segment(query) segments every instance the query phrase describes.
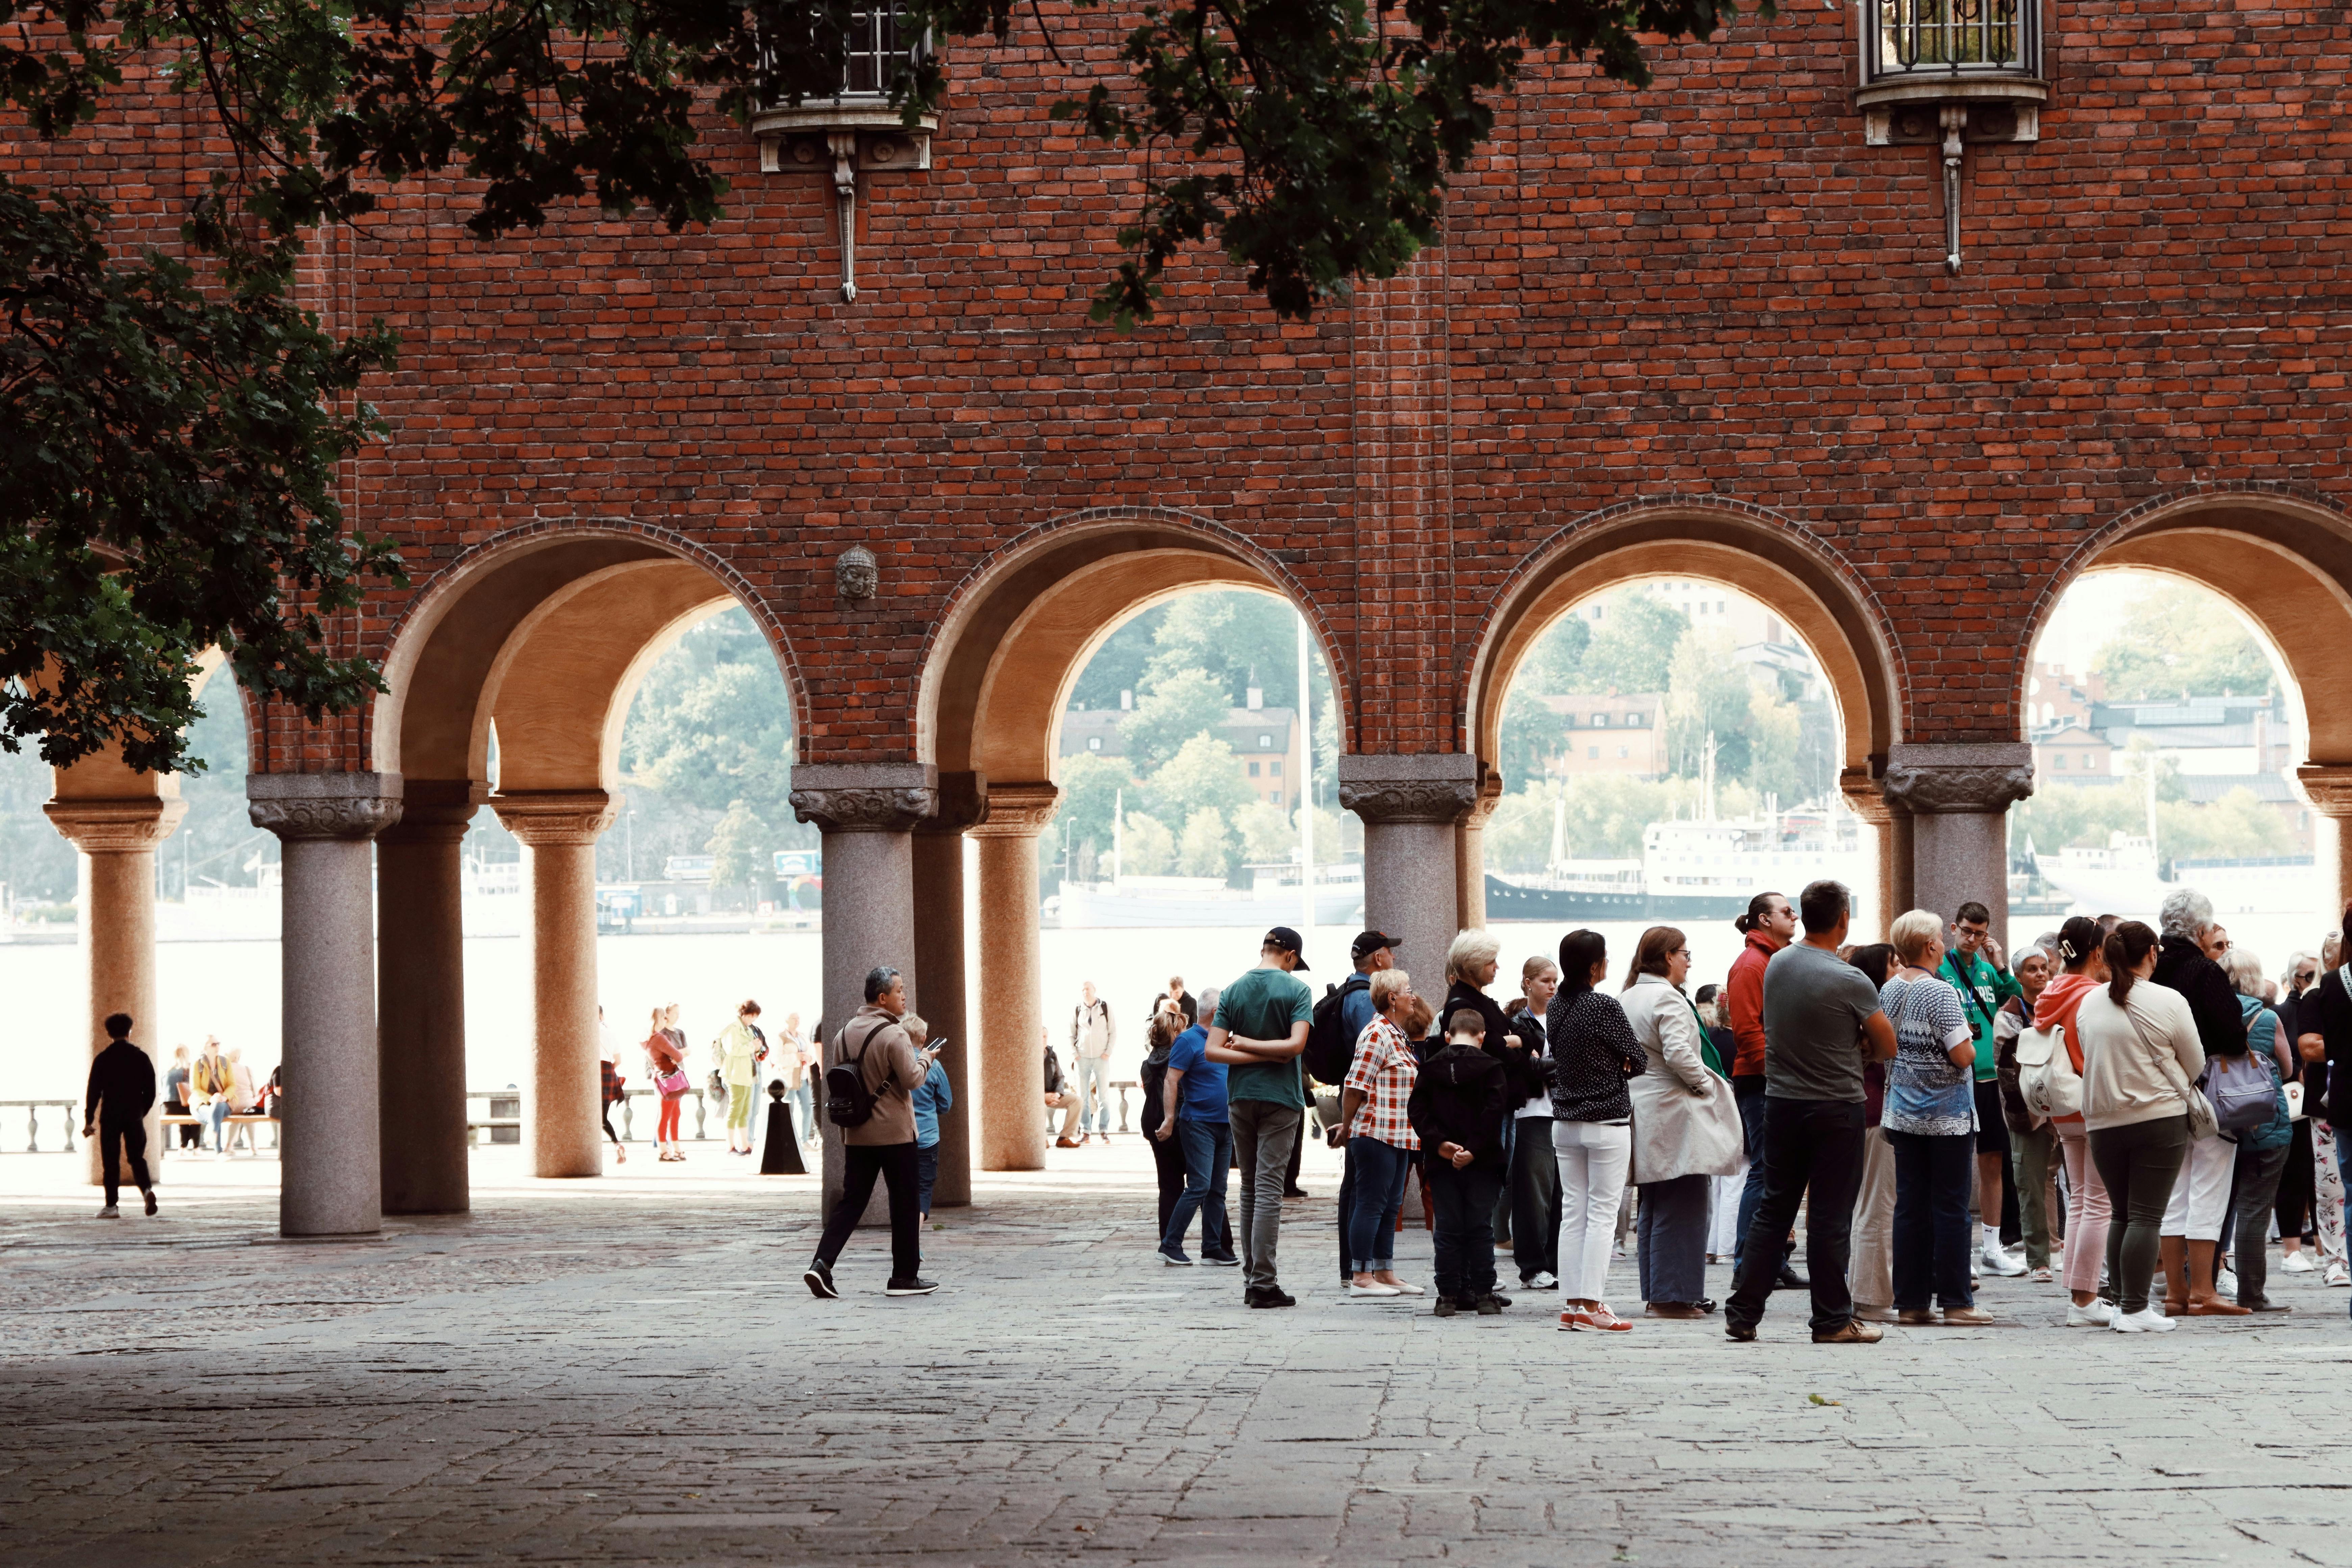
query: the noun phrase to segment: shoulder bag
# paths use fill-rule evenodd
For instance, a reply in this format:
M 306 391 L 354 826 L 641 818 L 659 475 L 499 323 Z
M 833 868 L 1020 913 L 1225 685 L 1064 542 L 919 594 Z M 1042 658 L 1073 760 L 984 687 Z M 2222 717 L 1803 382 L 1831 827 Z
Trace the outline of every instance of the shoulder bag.
M 2188 1083 L 2179 1064 L 2170 1050 L 2159 1042 L 2151 1047 L 2158 1060 L 2162 1075 L 2181 1099 L 2188 1116 L 2188 1131 L 2192 1142 L 2217 1135 L 2220 1130 L 2212 1103 Z M 2140 1028 L 2137 1016 L 2131 1014 L 2127 1006 L 2124 1010 L 2137 1038 L 2146 1047 L 2150 1043 Z

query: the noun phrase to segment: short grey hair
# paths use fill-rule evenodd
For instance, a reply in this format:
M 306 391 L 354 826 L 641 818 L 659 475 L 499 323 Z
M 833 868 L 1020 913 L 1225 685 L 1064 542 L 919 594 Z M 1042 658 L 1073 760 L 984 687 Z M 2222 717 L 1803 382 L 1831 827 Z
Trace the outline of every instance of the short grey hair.
M 2159 914 L 2159 931 L 2163 936 L 2185 936 L 2193 940 L 2213 923 L 2214 911 L 2210 900 L 2192 888 L 2182 887 L 2168 894 L 2161 903 Z
M 1222 990 L 1219 985 L 1204 986 L 1195 998 L 1197 1018 L 1204 1025 L 1213 1025 Z
M 2263 995 L 2265 980 L 2261 961 L 2252 952 L 2243 946 L 2233 946 L 2221 960 L 2221 965 L 2235 990 L 2242 994 L 2259 997 Z

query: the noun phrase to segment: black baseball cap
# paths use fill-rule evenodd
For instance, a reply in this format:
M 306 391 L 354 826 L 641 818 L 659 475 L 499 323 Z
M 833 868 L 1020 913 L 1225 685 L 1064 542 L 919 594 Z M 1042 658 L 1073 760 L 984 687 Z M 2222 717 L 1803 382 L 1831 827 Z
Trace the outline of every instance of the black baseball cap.
M 1356 936 L 1351 945 L 1350 953 L 1353 960 L 1360 961 L 1370 953 L 1384 948 L 1393 950 L 1402 946 L 1402 940 L 1387 934 L 1376 929 L 1366 929 Z
M 1296 931 L 1286 926 L 1276 926 L 1268 931 L 1261 946 L 1286 952 L 1298 956 L 1297 970 L 1307 970 L 1309 967 L 1303 956 L 1301 938 Z

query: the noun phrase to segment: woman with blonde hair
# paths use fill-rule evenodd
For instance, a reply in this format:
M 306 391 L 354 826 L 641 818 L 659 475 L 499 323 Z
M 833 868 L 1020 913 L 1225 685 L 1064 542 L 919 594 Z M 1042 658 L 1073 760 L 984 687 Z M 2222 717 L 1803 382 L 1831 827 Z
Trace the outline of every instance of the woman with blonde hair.
M 686 1158 L 678 1146 L 682 1101 L 692 1086 L 684 1068 L 686 1051 L 682 1032 L 675 1026 L 679 1007 L 676 1004 L 652 1009 L 650 1033 L 644 1045 L 651 1065 L 653 1082 L 661 1099 L 656 1128 L 657 1158 L 664 1162 L 682 1162 Z
M 1715 1308 L 1704 1292 L 1711 1167 L 1702 1152 L 1704 1103 L 1713 1093 L 1716 1078 L 1704 1060 L 1705 1034 L 1694 1005 L 1682 989 L 1692 958 L 1685 933 L 1674 927 L 1651 927 L 1640 939 L 1619 999 L 1634 1038 L 1644 1052 L 1643 1071 L 1627 1086 L 1632 1116 L 1631 1182 L 1639 1188 L 1636 1256 L 1646 1313 L 1668 1319 L 1700 1319 Z
M 1889 1068 L 1881 1126 L 1895 1164 L 1896 1192 L 1892 1240 L 1893 1291 L 1898 1321 L 1916 1326 L 1937 1321 L 1929 1306 L 1931 1295 L 1942 1307 L 1942 1323 L 1971 1327 L 1993 1321 L 1974 1303 L 1969 1252 L 1969 1208 L 1975 1129 L 1974 1037 L 1957 989 L 1937 973 L 1945 954 L 1944 921 L 1931 911 L 1914 910 L 1895 919 L 1888 934 L 1901 964 L 1881 990 L 1882 1007 L 1896 1034 L 1897 1052 Z
M 1340 1136 L 1352 1173 L 1354 1200 L 1349 1214 L 1351 1297 L 1420 1296 L 1424 1289 L 1401 1281 L 1393 1271 L 1394 1237 L 1408 1171 L 1422 1144 L 1407 1114 L 1420 1063 L 1401 1020 L 1409 1016 L 1414 995 L 1408 973 L 1393 968 L 1373 973 L 1369 990 L 1375 1015 L 1360 1034 L 1343 1085 Z

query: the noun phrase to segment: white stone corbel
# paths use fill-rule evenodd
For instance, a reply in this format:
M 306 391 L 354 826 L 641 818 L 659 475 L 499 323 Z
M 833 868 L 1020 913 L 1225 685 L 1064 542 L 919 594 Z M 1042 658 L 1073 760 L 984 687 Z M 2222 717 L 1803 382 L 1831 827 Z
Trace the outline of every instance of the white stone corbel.
M 1941 107 L 1939 118 L 1943 137 L 1942 152 L 1946 205 L 1947 273 L 1957 274 L 1962 267 L 1961 244 L 1960 198 L 1964 152 L 1963 133 L 1968 126 L 1969 111 L 1966 103 L 1947 103 Z
M 856 174 L 858 156 L 858 138 L 856 131 L 834 130 L 827 133 L 828 149 L 834 158 L 834 179 L 840 225 L 841 296 L 845 302 L 854 302 L 856 297 L 855 270 Z

